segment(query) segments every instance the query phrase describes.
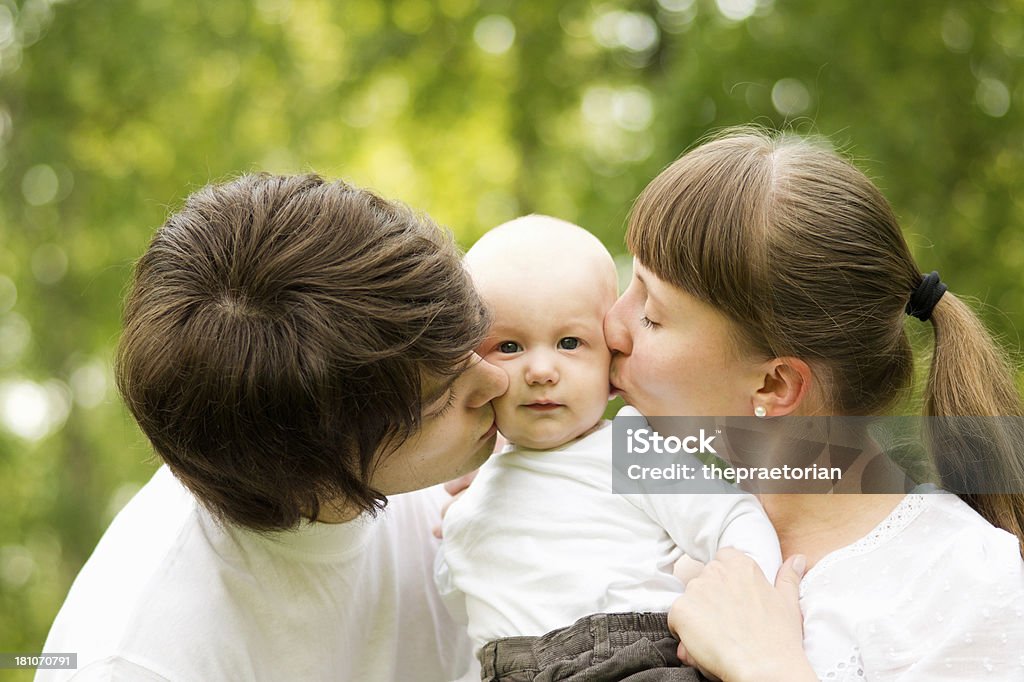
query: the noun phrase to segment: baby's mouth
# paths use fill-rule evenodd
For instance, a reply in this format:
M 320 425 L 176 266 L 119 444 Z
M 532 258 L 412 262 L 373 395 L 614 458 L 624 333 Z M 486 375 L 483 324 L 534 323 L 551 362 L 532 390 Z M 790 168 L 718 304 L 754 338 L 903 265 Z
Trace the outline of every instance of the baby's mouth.
M 563 404 L 552 401 L 541 400 L 522 405 L 524 407 L 531 410 L 544 412 L 548 411 L 552 411 L 557 409 L 563 407 Z

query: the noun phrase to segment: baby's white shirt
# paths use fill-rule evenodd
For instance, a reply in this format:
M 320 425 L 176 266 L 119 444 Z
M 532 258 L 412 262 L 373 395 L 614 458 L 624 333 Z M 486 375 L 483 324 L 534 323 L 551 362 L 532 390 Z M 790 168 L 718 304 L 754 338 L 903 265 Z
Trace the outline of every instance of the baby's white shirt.
M 435 576 L 441 592 L 456 618 L 466 617 L 469 635 L 477 648 L 490 641 L 507 636 L 544 634 L 594 612 L 667 611 L 684 588 L 672 575 L 673 564 L 684 553 L 703 563 L 711 559 L 720 547 L 733 546 L 751 555 L 772 581 L 782 561 L 777 536 L 756 498 L 741 493 L 621 495 L 612 493 L 612 422 L 604 422 L 594 431 L 557 449 L 538 451 L 511 446 L 485 463 L 469 489 L 449 510 L 443 523 L 444 541 L 437 560 Z M 701 467 L 695 457 L 688 464 Z M 631 417 L 640 413 L 624 408 Z

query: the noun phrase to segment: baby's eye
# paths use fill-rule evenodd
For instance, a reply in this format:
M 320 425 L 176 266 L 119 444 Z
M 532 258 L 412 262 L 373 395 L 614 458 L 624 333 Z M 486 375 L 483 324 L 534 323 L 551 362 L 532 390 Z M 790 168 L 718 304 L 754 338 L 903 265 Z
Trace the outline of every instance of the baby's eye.
M 655 322 L 651 320 L 645 315 L 643 315 L 640 320 L 642 327 L 649 328 L 654 328 L 660 326 L 659 323 Z
M 498 352 L 505 354 L 510 354 L 520 352 L 524 349 L 516 342 L 512 341 L 504 341 L 498 344 Z
M 575 337 L 565 337 L 560 339 L 558 343 L 558 348 L 565 350 L 574 350 L 578 348 L 580 344 L 580 340 Z

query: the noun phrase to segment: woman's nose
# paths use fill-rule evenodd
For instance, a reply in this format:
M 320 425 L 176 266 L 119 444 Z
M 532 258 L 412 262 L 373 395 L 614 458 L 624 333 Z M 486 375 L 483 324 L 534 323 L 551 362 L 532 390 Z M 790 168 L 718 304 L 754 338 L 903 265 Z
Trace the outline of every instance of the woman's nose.
M 505 371 L 474 354 L 474 363 L 468 371 L 473 373 L 471 388 L 466 402 L 470 408 L 479 408 L 496 398 L 502 395 L 507 391 L 509 383 L 508 376 Z
M 626 355 L 630 354 L 632 346 L 632 337 L 628 322 L 631 307 L 631 303 L 627 298 L 628 291 L 621 296 L 607 313 L 604 320 L 604 332 L 606 343 L 613 354 L 617 353 Z

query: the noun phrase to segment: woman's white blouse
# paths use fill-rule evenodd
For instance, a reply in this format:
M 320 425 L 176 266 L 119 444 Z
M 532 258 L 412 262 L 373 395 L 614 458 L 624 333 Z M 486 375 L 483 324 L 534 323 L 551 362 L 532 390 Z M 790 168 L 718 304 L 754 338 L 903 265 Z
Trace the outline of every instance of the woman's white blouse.
M 989 524 L 965 503 L 950 493 L 909 494 L 878 527 L 858 542 L 829 554 L 807 572 L 800 587 L 800 602 L 804 617 L 804 638 L 807 654 L 820 679 L 828 681 L 950 681 L 955 680 L 1024 681 L 1024 566 L 1016 537 Z

